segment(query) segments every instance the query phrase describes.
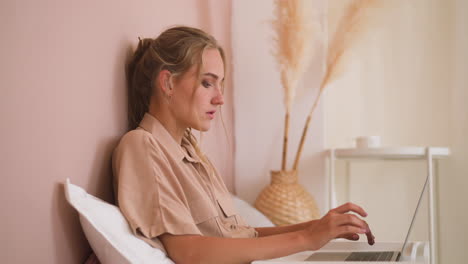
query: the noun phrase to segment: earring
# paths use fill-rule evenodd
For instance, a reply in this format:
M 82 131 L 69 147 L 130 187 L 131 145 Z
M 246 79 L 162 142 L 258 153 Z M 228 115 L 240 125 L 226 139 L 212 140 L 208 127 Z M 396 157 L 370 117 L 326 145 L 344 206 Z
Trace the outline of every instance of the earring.
M 172 98 L 172 95 L 167 93 L 165 97 L 168 103 L 170 103 Z
M 168 103 L 170 103 L 172 96 L 171 92 L 169 91 L 167 91 L 163 94 L 165 95 L 165 99 L 166 99 Z M 172 90 L 172 89 L 168 80 L 167 81 L 166 79 L 165 84 L 167 90 Z

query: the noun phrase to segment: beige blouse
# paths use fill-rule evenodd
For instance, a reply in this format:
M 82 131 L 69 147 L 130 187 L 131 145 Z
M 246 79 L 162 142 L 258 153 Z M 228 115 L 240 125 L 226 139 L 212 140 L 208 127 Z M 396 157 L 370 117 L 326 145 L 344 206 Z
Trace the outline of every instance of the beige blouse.
M 162 234 L 167 233 L 175 235 L 199 235 L 220 237 L 241 238 L 256 237 L 257 233 L 254 228 L 248 226 L 235 210 L 230 193 L 212 164 L 203 162 L 186 136 L 182 139 L 182 145 L 178 144 L 159 121 L 154 117 L 146 113 L 138 128 L 124 135 L 114 152 L 112 160 L 116 200 L 123 214 L 129 223 L 134 234 L 147 242 L 154 247 L 164 249 L 157 237 Z

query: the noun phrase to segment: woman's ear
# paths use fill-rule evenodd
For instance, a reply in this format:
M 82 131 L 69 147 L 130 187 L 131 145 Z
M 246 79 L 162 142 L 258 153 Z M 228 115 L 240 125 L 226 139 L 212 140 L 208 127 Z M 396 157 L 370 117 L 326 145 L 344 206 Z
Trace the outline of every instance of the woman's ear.
M 171 81 L 171 72 L 167 70 L 163 70 L 159 72 L 157 79 L 157 88 L 159 88 L 163 94 L 164 96 L 168 97 L 172 96 L 173 91 Z

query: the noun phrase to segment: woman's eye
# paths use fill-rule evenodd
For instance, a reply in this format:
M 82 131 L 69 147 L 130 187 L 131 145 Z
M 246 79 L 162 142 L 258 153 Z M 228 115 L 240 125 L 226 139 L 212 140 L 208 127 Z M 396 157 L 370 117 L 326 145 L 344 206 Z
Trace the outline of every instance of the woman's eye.
M 210 83 L 207 81 L 202 81 L 202 85 L 206 88 L 208 88 L 212 86 L 211 83 Z

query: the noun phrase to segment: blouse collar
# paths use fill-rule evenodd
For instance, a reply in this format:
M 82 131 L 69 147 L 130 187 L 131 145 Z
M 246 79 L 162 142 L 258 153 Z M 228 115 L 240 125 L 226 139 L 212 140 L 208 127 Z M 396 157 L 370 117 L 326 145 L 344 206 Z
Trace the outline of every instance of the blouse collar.
M 139 125 L 143 129 L 151 133 L 155 139 L 163 145 L 177 160 L 181 160 L 185 159 L 190 162 L 196 163 L 201 161 L 196 152 L 194 147 L 189 140 L 190 134 L 185 132 L 182 139 L 182 143 L 180 146 L 175 140 L 157 118 L 146 112 L 143 118 Z

